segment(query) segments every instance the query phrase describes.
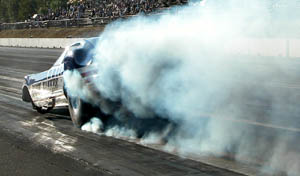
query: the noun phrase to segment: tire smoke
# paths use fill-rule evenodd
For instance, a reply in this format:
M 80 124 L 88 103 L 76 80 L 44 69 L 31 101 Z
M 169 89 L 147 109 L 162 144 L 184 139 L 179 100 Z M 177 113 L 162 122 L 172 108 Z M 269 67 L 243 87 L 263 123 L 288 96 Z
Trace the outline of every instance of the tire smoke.
M 252 47 L 241 41 L 238 46 L 232 41 L 247 38 L 261 39 L 293 37 L 298 35 L 295 20 L 299 15 L 300 4 L 293 0 L 289 1 L 267 1 L 210 0 L 203 2 L 196 2 L 184 7 L 176 7 L 161 15 L 151 16 L 141 16 L 110 24 L 101 35 L 97 46 L 94 64 L 100 75 L 94 82 L 101 95 L 110 101 L 121 102 L 124 111 L 120 110 L 113 113 L 114 122 L 104 122 L 104 133 L 109 136 L 126 136 L 130 138 L 141 138 L 143 143 L 159 141 L 176 150 L 180 155 L 206 155 L 210 154 L 220 156 L 233 155 L 236 160 L 248 162 L 259 160 L 262 164 L 262 172 L 282 172 L 286 175 L 298 175 L 300 171 L 299 143 L 297 139 L 299 135 L 299 113 L 299 89 L 298 85 L 300 62 L 287 60 L 281 56 L 270 57 L 239 53 L 239 47 L 245 48 Z M 85 125 L 85 129 L 91 128 Z

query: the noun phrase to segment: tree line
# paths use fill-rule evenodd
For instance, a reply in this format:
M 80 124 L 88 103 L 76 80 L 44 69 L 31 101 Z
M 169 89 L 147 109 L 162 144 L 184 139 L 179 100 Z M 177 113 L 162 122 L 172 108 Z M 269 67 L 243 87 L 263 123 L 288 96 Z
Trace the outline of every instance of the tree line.
M 20 22 L 30 18 L 34 14 L 38 13 L 39 14 L 47 14 L 49 8 L 55 11 L 62 7 L 67 7 L 67 4 L 68 0 L 0 0 L 0 23 L 7 22 Z

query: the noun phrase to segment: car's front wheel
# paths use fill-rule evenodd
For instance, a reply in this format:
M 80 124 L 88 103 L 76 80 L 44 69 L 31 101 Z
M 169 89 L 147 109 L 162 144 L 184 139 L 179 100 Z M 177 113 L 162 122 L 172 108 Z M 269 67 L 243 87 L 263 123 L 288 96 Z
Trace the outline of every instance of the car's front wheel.
M 85 102 L 79 97 L 68 97 L 69 107 L 68 106 L 70 114 L 70 115 L 74 125 L 77 127 L 81 127 L 84 123 L 88 122 L 88 120 L 92 117 L 93 113 L 93 107 L 89 104 Z

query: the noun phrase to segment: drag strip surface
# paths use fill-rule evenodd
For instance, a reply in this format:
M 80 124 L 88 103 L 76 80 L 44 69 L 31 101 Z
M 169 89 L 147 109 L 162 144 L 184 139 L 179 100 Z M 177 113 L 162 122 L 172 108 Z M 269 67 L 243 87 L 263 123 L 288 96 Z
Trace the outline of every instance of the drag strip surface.
M 0 107 L 1 111 L 0 118 L 0 146 L 1 152 L 0 163 L 4 163 L 8 161 L 6 165 L 1 164 L 3 175 L 114 175 L 180 175 L 227 176 L 242 175 L 242 174 L 180 157 L 123 140 L 113 138 L 84 132 L 74 127 L 73 126 L 67 110 L 63 109 L 54 110 L 50 113 L 41 115 L 31 109 L 31 105 L 21 101 L 21 93 L 22 79 L 25 75 L 48 70 L 63 51 L 60 49 L 37 49 L 15 48 L 0 48 Z M 252 171 L 239 167 L 234 163 L 223 161 L 220 165 L 229 168 L 235 168 L 231 165 L 235 165 L 237 171 L 244 171 L 250 175 Z

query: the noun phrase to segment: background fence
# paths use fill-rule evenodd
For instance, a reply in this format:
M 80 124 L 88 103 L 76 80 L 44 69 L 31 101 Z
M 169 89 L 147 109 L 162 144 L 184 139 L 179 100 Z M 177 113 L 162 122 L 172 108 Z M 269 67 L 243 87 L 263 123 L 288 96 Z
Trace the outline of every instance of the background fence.
M 112 18 L 93 18 L 91 19 L 87 18 L 83 18 L 81 19 L 73 19 L 57 20 L 37 21 L 28 22 L 8 23 L 4 23 L 0 24 L 0 30 L 6 30 L 25 29 L 40 28 L 59 27 L 63 28 L 74 27 L 94 26 L 106 25 L 107 24 L 116 19 Z M 123 17 L 126 18 L 128 17 Z

